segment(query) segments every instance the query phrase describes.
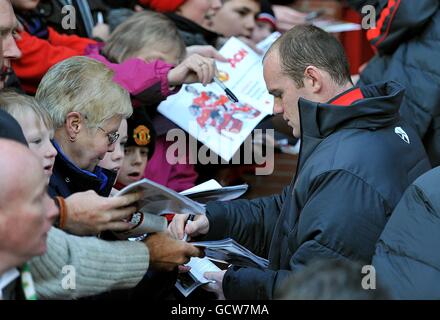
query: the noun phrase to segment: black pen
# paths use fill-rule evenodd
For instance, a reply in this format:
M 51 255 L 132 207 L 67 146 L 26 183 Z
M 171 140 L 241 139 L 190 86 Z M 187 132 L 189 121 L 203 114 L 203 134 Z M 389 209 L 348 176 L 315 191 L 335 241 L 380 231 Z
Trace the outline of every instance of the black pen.
M 194 214 L 190 214 L 188 218 L 186 223 L 189 221 L 193 221 L 195 217 L 195 215 Z M 188 233 L 187 235 L 186 232 L 182 240 L 183 241 L 187 241 L 188 237 Z M 186 227 L 186 224 L 185 225 Z
M 213 78 L 213 79 L 215 83 L 221 87 L 224 91 L 229 99 L 233 102 L 237 103 L 239 102 L 238 98 L 234 95 L 230 89 L 225 86 L 225 84 L 216 77 Z

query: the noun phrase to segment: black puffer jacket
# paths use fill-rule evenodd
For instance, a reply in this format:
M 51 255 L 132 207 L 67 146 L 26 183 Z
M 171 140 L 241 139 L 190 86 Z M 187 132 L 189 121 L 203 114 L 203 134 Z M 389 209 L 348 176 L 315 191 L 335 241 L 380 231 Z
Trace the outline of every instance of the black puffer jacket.
M 275 290 L 281 286 L 289 275 L 315 259 L 350 259 L 370 262 L 375 250 L 375 245 L 392 211 L 407 187 L 420 175 L 431 168 L 421 141 L 411 127 L 401 120 L 398 111 L 403 92 L 402 87 L 394 82 L 352 89 L 326 103 L 315 103 L 301 98 L 299 104 L 302 132 L 302 142 L 296 179 L 279 195 L 252 200 L 241 200 L 225 203 L 214 202 L 207 205 L 207 214 L 210 224 L 210 231 L 206 238 L 219 239 L 231 236 L 257 254 L 270 259 L 269 270 L 260 270 L 253 268 L 229 268 L 225 275 L 223 286 L 226 297 L 233 299 L 271 299 Z
M 367 33 L 370 42 L 377 51 L 377 55 L 369 62 L 366 68 L 361 74 L 361 84 L 369 84 L 384 81 L 394 80 L 399 82 L 405 87 L 406 91 L 400 111 L 405 120 L 414 127 L 422 139 L 433 167 L 440 165 L 440 27 L 440 0 L 401 1 L 381 0 L 349 0 L 357 9 L 361 9 L 364 4 L 375 4 L 377 19 L 377 29 L 371 29 Z
M 378 286 L 384 286 L 395 299 L 440 299 L 440 252 L 439 248 L 440 240 L 440 167 L 436 167 L 418 178 L 407 190 L 399 203 L 396 207 L 382 234 L 378 243 L 373 261 L 376 270 Z

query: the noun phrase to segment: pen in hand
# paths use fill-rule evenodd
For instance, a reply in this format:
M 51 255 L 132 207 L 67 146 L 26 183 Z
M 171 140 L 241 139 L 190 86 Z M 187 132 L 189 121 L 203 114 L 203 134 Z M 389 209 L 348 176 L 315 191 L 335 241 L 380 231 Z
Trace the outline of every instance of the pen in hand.
M 190 214 L 188 218 L 186 223 L 188 223 L 188 221 L 193 221 L 195 217 L 195 215 L 194 214 Z M 185 233 L 183 239 L 182 237 L 182 241 L 187 241 L 188 239 L 188 235 L 189 234 Z
M 229 99 L 233 102 L 237 103 L 239 102 L 238 98 L 234 95 L 230 89 L 225 86 L 225 84 L 216 77 L 213 78 L 213 79 L 215 83 L 223 89 Z

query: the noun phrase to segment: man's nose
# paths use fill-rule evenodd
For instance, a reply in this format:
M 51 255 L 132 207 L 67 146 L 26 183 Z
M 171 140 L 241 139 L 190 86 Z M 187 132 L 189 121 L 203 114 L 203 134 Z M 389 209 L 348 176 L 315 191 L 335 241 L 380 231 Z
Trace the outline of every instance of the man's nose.
M 13 36 L 12 35 L 8 35 L 6 39 L 4 40 L 3 44 L 4 54 L 4 58 L 7 59 L 17 59 L 21 58 L 22 54 L 20 50 L 17 46 L 16 42 Z
M 282 113 L 283 111 L 283 110 L 282 106 L 278 103 L 274 103 L 273 109 L 273 113 L 276 114 Z

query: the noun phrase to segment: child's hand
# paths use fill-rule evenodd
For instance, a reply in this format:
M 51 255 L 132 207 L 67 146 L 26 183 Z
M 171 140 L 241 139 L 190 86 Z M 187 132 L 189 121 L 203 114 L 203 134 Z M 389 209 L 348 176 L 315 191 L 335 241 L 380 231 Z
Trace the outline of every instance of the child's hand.
M 211 58 L 204 57 L 198 54 L 193 54 L 184 59 L 185 60 L 174 68 L 169 71 L 168 76 L 168 81 L 170 86 L 177 86 L 183 84 L 196 83 L 201 83 L 205 85 L 212 82 L 213 78 L 217 73 L 217 69 L 215 64 L 215 60 Z

